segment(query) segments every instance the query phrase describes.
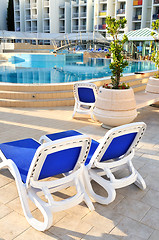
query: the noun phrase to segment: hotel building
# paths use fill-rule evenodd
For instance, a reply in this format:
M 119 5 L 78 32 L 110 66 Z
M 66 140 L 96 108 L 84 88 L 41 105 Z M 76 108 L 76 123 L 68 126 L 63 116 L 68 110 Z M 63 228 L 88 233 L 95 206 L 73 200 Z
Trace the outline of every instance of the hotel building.
M 151 28 L 152 22 L 159 18 L 159 0 L 14 0 L 15 31 L 32 32 L 57 33 L 65 33 L 86 32 L 90 32 L 97 31 L 106 36 L 105 23 L 105 17 L 109 15 L 118 19 L 125 17 L 127 20 L 127 25 L 124 31 L 126 32 L 146 27 Z

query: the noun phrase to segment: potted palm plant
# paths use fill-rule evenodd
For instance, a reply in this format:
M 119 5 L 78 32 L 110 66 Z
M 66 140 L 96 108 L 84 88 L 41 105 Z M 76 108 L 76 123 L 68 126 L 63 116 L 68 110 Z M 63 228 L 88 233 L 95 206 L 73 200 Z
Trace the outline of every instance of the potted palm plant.
M 151 35 L 153 36 L 155 41 L 155 45 L 153 49 L 152 56 L 151 54 L 151 59 L 155 64 L 155 65 L 157 68 L 157 73 L 153 76 L 149 78 L 146 88 L 146 92 L 157 93 L 159 93 L 159 51 L 158 42 L 156 38 L 156 35 L 158 38 L 159 34 L 159 19 L 155 20 L 157 21 L 152 22 L 152 29 L 156 31 L 157 32 L 152 31 Z
M 112 39 L 110 46 L 110 50 L 112 58 L 112 60 L 109 66 L 111 70 L 112 74 L 111 79 L 111 84 L 106 84 L 99 88 L 99 94 L 98 94 L 94 109 L 94 114 L 97 120 L 108 126 L 117 126 L 131 122 L 137 116 L 136 105 L 133 89 L 124 83 L 121 84 L 120 81 L 124 68 L 128 66 L 128 62 L 125 60 L 123 55 L 124 45 L 128 39 L 125 34 L 120 42 L 118 36 L 120 30 L 125 28 L 127 21 L 125 18 L 118 20 L 109 16 L 106 19 L 106 25 L 107 33 L 109 33 Z

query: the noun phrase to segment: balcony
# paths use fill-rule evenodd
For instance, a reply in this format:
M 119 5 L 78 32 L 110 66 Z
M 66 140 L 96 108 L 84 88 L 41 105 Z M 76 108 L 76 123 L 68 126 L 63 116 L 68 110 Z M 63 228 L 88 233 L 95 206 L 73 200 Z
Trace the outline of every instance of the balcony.
M 159 19 L 159 14 L 153 14 L 152 19 L 155 20 Z
M 104 18 L 107 14 L 107 11 L 105 9 L 104 11 L 100 11 L 99 14 L 99 16 L 104 16 Z
M 79 14 L 77 13 L 73 13 L 72 17 L 74 18 L 78 18 Z
M 137 16 L 133 17 L 133 21 L 141 21 L 142 15 L 135 15 Z
M 142 0 L 134 0 L 133 2 L 133 6 L 138 6 L 142 5 Z
M 159 4 L 159 0 L 154 0 L 154 4 Z
M 118 9 L 117 12 L 117 14 L 125 14 L 125 9 Z
M 26 4 L 25 6 L 26 10 L 28 7 L 30 10 L 31 6 L 30 4 Z
M 80 25 L 80 30 L 86 30 L 86 25 Z
M 31 19 L 31 15 L 26 15 L 26 20 L 30 20 Z
M 60 31 L 61 32 L 65 32 L 65 26 L 60 26 L 59 32 Z
M 20 21 L 20 16 L 15 16 L 15 21 Z
M 31 31 L 31 26 L 27 26 L 29 27 L 26 27 L 26 31 L 29 32 Z
M 64 19 L 65 18 L 65 14 L 60 14 L 59 17 L 59 19 Z
M 49 1 L 45 0 L 44 3 L 44 7 L 49 7 Z
M 78 26 L 73 26 L 72 29 L 73 31 L 77 31 L 78 30 Z
M 36 8 L 37 7 L 37 3 L 32 3 L 31 6 L 32 8 Z
M 33 26 L 32 29 L 33 32 L 37 32 L 37 26 Z
M 15 10 L 20 10 L 20 5 L 15 5 L 15 9 L 14 7 Z
M 37 14 L 32 14 L 32 19 L 37 19 Z
M 44 26 L 44 31 L 50 31 L 50 26 Z
M 86 18 L 86 12 L 81 12 L 80 15 L 80 17 L 82 17 Z
M 95 25 L 94 28 L 96 30 L 105 30 L 106 28 L 106 24 L 101 24 L 99 25 Z
M 44 18 L 49 18 L 50 17 L 49 13 L 44 13 Z

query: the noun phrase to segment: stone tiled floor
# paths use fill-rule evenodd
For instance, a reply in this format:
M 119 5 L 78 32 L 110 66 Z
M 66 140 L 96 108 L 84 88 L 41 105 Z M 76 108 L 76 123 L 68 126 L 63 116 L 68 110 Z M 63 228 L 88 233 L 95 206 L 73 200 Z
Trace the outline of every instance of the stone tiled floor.
M 91 240 L 115 240 L 119 239 L 138 240 L 159 240 L 159 108 L 149 106 L 139 110 L 139 114 L 135 121 L 144 121 L 147 125 L 147 130 L 137 150 L 133 161 L 135 166 L 144 178 L 147 185 L 147 189 L 142 191 L 133 185 L 117 190 L 117 196 L 114 202 L 107 206 L 103 206 L 94 202 L 95 210 L 91 213 L 84 203 L 65 211 L 59 212 L 54 214 L 54 221 L 52 227 L 47 231 L 43 233 L 35 230 L 27 223 L 22 211 L 15 183 L 8 170 L 0 170 L 0 239 L 11 240 L 9 239 L 21 240 L 30 239 L 39 240 L 43 239 L 48 240 L 70 240 L 74 239 Z M 101 128 L 100 124 L 92 121 L 85 116 L 76 115 L 76 119 L 72 119 L 72 115 L 73 107 L 58 107 L 60 108 L 40 109 L 22 109 L 0 108 L 0 142 L 10 141 L 30 137 L 39 139 L 41 135 L 70 129 L 75 129 L 87 134 L 96 139 L 98 139 L 105 134 L 108 130 Z M 55 197 L 59 198 L 63 195 L 70 196 L 74 191 L 71 187 L 61 192 L 63 194 Z M 30 203 L 30 207 L 34 215 L 40 218 L 40 214 L 34 206 Z

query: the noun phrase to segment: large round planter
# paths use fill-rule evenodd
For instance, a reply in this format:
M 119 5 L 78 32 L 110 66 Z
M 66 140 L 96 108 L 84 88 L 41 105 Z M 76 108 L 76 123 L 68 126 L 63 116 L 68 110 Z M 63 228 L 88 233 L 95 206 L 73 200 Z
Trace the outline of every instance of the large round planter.
M 145 91 L 147 92 L 154 93 L 159 93 L 159 78 L 150 77 L 147 84 Z
M 136 118 L 137 114 L 136 107 L 136 103 L 134 95 L 134 92 L 132 88 L 128 89 L 124 89 L 120 90 L 116 89 L 108 89 L 101 87 L 100 86 L 99 91 L 95 104 L 94 110 L 93 112 L 96 119 L 101 122 L 105 125 L 110 126 L 117 126 L 129 123 L 133 121 Z

